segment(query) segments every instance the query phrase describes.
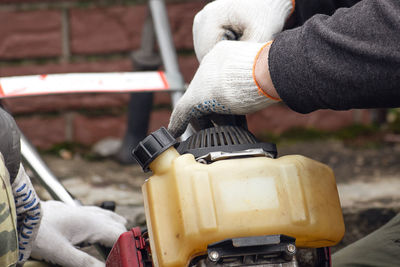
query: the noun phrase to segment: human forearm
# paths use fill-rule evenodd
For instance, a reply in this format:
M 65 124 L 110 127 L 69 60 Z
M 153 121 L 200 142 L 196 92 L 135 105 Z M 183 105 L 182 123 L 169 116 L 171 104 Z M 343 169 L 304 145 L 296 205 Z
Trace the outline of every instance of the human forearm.
M 21 158 L 20 153 L 20 133 L 18 128 L 12 116 L 0 107 L 0 152 L 3 155 L 6 167 L 10 175 L 10 181 L 12 184 L 17 175 L 20 165 Z
M 314 15 L 319 14 L 332 15 L 338 8 L 345 7 L 350 7 L 362 0 L 295 0 L 295 9 L 293 13 L 287 22 L 286 29 L 295 27 L 300 26 L 306 21 Z
M 368 108 L 400 106 L 400 91 L 397 87 L 400 83 L 400 53 L 398 47 L 400 40 L 400 2 L 393 0 L 379 1 L 375 0 L 361 2 L 349 9 L 340 9 L 331 17 L 319 15 L 312 18 L 299 28 L 287 31 L 277 35 L 269 53 L 269 70 L 271 74 L 273 84 L 282 100 L 295 111 L 306 113 L 318 109 L 332 109 L 343 110 L 353 108 Z

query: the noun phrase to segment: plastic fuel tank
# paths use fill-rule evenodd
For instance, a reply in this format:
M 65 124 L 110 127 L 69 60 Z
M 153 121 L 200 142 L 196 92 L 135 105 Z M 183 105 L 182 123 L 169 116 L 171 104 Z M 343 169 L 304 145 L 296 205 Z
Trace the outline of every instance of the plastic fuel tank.
M 303 156 L 295 155 L 272 158 L 266 156 L 229 158 L 206 164 L 197 162 L 194 155 L 177 153 L 172 138 L 158 137 L 161 149 L 151 146 L 146 150 L 158 150 L 147 164 L 153 175 L 143 184 L 144 203 L 154 266 L 186 266 L 193 257 L 206 253 L 207 245 L 228 238 L 267 235 L 282 234 L 296 238 L 296 247 L 307 247 L 311 248 L 333 246 L 341 240 L 344 234 L 344 224 L 335 180 L 333 172 L 328 166 Z

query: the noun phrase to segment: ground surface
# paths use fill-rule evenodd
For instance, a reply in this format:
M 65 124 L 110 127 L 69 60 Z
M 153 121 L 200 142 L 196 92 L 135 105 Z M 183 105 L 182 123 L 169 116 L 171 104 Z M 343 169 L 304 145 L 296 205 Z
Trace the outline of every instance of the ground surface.
M 332 167 L 335 173 L 344 214 L 347 233 L 339 247 L 346 245 L 372 231 L 392 218 L 400 209 L 400 145 L 392 144 L 385 144 L 369 148 L 364 146 L 355 146 L 352 142 L 332 141 L 316 141 L 312 142 L 303 142 L 287 143 L 278 145 L 279 155 L 296 154 L 304 155 L 327 164 Z M 45 154 L 44 159 L 57 176 L 73 195 L 79 199 L 85 204 L 93 204 L 97 205 L 103 201 L 112 200 L 117 203 L 117 212 L 126 217 L 129 222 L 129 226 L 141 225 L 145 223 L 144 213 L 142 205 L 143 201 L 140 188 L 147 176 L 141 170 L 137 165 L 129 166 L 122 166 L 111 160 L 107 159 L 88 160 L 78 154 L 74 154 L 71 159 L 66 160 L 56 155 Z M 41 196 L 46 199 L 46 192 L 39 189 Z

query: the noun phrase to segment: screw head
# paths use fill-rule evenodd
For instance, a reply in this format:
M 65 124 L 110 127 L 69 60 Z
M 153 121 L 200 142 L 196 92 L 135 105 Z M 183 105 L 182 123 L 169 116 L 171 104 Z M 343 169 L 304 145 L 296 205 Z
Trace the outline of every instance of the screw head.
M 294 254 L 296 251 L 296 246 L 292 244 L 288 244 L 286 248 L 289 253 Z
M 216 262 L 219 260 L 219 253 L 216 251 L 211 251 L 208 256 L 211 261 Z

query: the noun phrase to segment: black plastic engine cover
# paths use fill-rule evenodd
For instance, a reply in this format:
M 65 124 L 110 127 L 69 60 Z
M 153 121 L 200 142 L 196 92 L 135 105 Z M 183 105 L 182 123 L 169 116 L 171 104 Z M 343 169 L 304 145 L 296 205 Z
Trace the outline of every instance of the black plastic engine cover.
M 252 149 L 262 149 L 276 158 L 277 154 L 276 144 L 258 142 L 254 135 L 247 130 L 239 126 L 231 126 L 218 126 L 201 130 L 184 141 L 180 143 L 177 149 L 180 154 L 191 153 L 197 158 L 208 154 L 212 152 L 225 152 L 230 153 Z

